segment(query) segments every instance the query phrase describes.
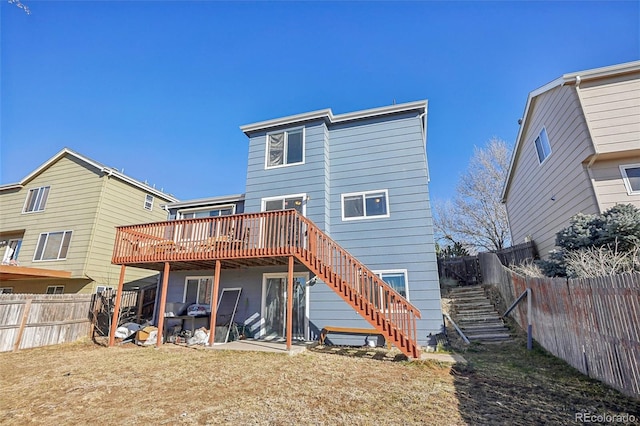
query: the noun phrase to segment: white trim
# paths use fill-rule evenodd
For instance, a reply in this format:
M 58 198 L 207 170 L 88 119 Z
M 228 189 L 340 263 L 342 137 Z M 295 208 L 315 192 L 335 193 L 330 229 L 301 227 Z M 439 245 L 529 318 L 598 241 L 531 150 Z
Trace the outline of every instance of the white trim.
M 409 283 L 408 274 L 408 269 L 386 269 L 384 270 L 371 270 L 374 274 L 378 275 L 378 277 L 384 281 L 381 275 L 386 274 L 404 274 L 405 284 L 406 301 L 410 301 Z M 386 284 L 388 285 L 393 288 L 390 284 Z
M 427 101 L 425 100 L 411 102 L 381 107 L 334 115 L 331 109 L 325 109 L 269 120 L 263 121 L 241 126 L 240 129 L 246 134 L 269 128 L 288 125 L 294 125 L 304 122 L 319 119 L 323 119 L 328 122 L 333 124 L 338 123 L 398 113 L 416 110 L 422 113 L 426 110 Z
M 178 199 L 169 194 L 160 191 L 149 185 L 132 178 L 114 169 L 107 167 L 102 164 L 88 158 L 65 147 L 60 151 L 24 178 L 19 182 L 14 184 L 9 184 L 0 186 L 0 190 L 12 189 L 18 187 L 24 187 L 30 181 L 60 159 L 65 155 L 69 155 L 85 163 L 98 169 L 103 173 L 109 176 L 113 176 L 142 190 L 155 195 L 159 198 L 172 202 L 178 202 Z
M 232 215 L 235 214 L 236 208 L 236 204 L 226 204 L 228 205 L 223 205 L 207 206 L 187 209 L 181 210 L 176 211 L 176 219 L 184 219 L 184 214 L 194 213 L 206 211 L 220 210 L 231 209 L 232 211 Z M 217 217 L 222 217 L 220 216 L 214 216 Z
M 513 172 L 517 158 L 523 145 L 524 130 L 527 124 L 533 99 L 542 94 L 555 88 L 570 84 L 574 84 L 578 81 L 584 81 L 592 79 L 607 77 L 634 72 L 640 70 L 640 60 L 606 67 L 598 68 L 572 73 L 566 74 L 536 89 L 528 94 L 523 114 L 520 123 L 506 178 L 503 187 L 501 195 L 501 202 L 506 203 L 507 196 L 513 176 Z
M 186 303 L 187 288 L 187 284 L 189 280 L 198 280 L 198 286 L 196 296 L 196 298 L 200 291 L 201 280 L 206 279 L 210 279 L 212 284 L 212 288 L 211 293 L 213 293 L 213 286 L 214 276 L 203 275 L 201 276 L 186 276 L 184 281 L 183 294 L 182 303 Z M 196 301 L 195 303 L 207 304 L 210 301 L 200 302 Z M 206 295 L 206 290 L 205 293 Z
M 538 134 L 534 140 L 534 148 L 536 152 L 536 156 L 539 161 L 539 166 L 545 163 L 547 159 L 551 156 L 552 152 L 551 145 L 549 139 L 548 133 L 544 124 L 538 133 Z M 538 149 L 536 142 L 540 137 L 541 143 L 541 147 L 544 152 L 544 145 L 542 136 L 543 132 L 546 140 L 546 145 L 549 149 L 548 154 L 540 162 L 540 156 L 537 149 Z
M 632 187 L 627 174 L 627 169 L 630 168 L 640 168 L 640 163 L 636 163 L 634 164 L 630 164 L 620 165 L 619 168 L 620 169 L 624 184 L 628 195 L 636 195 L 640 194 L 640 190 L 634 190 Z
M 307 193 L 300 193 L 298 194 L 294 194 L 278 196 L 274 196 L 261 198 L 261 212 L 265 212 L 266 202 L 270 201 L 279 200 L 284 200 L 288 198 L 302 198 L 302 215 L 306 217 Z
M 60 256 L 60 251 L 62 247 L 64 240 L 65 235 L 68 231 L 71 235 L 69 241 L 69 246 L 67 249 L 67 254 L 68 256 L 71 245 L 71 239 L 73 235 L 73 230 L 64 230 L 62 231 L 57 231 L 43 232 L 39 234 L 34 253 L 32 260 L 34 262 L 51 262 L 63 260 L 67 260 L 67 256 L 62 258 L 58 257 L 55 259 L 36 259 L 36 256 L 38 249 L 41 237 L 46 234 L 47 235 L 44 243 L 43 250 L 43 255 L 47 244 L 50 234 L 55 233 L 62 233 L 63 235 L 62 239 L 58 248 L 58 256 Z
M 266 302 L 266 283 L 268 278 L 283 278 L 288 279 L 288 272 L 275 272 L 271 273 L 263 273 L 262 282 L 261 306 L 259 324 L 259 328 L 254 336 L 259 338 L 263 337 L 264 333 Z M 305 285 L 305 310 L 304 333 L 305 340 L 309 340 L 309 336 L 310 332 L 309 327 L 309 287 Z M 303 278 L 306 284 L 309 280 L 309 272 L 294 272 L 293 275 L 294 280 L 297 278 Z M 285 297 L 288 297 L 286 290 L 285 291 Z
M 245 194 L 237 194 L 235 195 L 222 196 L 216 197 L 212 197 L 188 200 L 187 201 L 170 203 L 162 204 L 161 207 L 168 209 L 177 209 L 193 207 L 194 208 L 201 207 L 203 208 L 216 205 L 222 203 L 226 204 L 239 202 L 245 200 Z
M 65 285 L 53 285 L 51 286 L 47 286 L 47 288 L 45 294 L 60 294 L 64 294 Z M 62 292 L 61 293 L 57 293 L 56 290 L 56 289 L 61 288 L 62 290 Z M 54 293 L 49 293 L 49 288 L 54 289 L 53 292 Z
M 377 219 L 382 218 L 386 218 L 390 217 L 390 213 L 389 198 L 388 189 L 379 189 L 381 190 L 360 191 L 362 192 L 345 193 L 341 194 L 341 213 L 342 221 L 365 220 Z M 386 214 L 382 215 L 367 215 L 365 210 L 363 212 L 363 216 L 353 217 L 345 217 L 344 200 L 347 196 L 348 197 L 363 195 L 363 209 L 367 210 L 366 209 L 366 204 L 365 200 L 367 195 L 377 194 L 376 193 L 385 193 L 386 210 Z
M 301 126 L 297 126 L 295 127 L 279 130 L 268 132 L 265 136 L 265 170 L 268 170 L 305 164 L 305 158 L 306 134 L 305 127 Z M 270 166 L 268 165 L 269 159 L 269 136 L 274 134 L 278 134 L 283 132 L 284 136 L 283 159 L 283 164 L 279 165 Z M 288 134 L 296 132 L 300 130 L 302 134 L 302 161 L 294 163 L 285 163 L 288 147 Z

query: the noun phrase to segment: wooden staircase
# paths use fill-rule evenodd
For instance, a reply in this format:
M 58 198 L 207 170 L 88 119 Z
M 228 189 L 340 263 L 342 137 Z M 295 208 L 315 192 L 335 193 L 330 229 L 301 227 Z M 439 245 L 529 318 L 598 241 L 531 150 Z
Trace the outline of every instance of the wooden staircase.
M 294 210 L 285 210 L 205 218 L 177 220 L 117 227 L 116 238 L 112 263 L 147 269 L 162 270 L 170 263 L 170 270 L 193 270 L 210 269 L 212 261 L 220 261 L 222 268 L 258 267 L 263 266 L 286 265 L 289 258 L 294 257 L 324 282 L 392 344 L 409 357 L 419 358 L 416 320 L 421 317 L 419 310 L 322 231 L 311 221 Z
M 363 264 L 341 247 L 327 235 L 316 227 L 314 223 L 300 215 L 302 230 L 307 236 L 308 247 L 298 247 L 295 257 L 324 282 L 392 344 L 410 358 L 419 358 L 420 354 L 417 339 L 416 320 L 420 318 L 420 311 Z

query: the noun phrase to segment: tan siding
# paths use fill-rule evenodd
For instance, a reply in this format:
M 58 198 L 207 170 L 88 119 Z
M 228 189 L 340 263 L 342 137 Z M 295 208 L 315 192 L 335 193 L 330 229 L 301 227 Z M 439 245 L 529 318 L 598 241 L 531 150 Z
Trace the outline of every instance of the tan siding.
M 617 204 L 626 203 L 630 203 L 635 205 L 640 208 L 640 194 L 629 195 L 625 187 L 619 165 L 640 163 L 640 156 L 636 156 L 621 160 L 602 161 L 594 163 L 591 168 L 591 174 L 602 210 L 605 210 Z
M 19 191 L 7 194 L 2 193 L 2 231 L 17 229 L 26 229 L 18 259 L 21 266 L 72 271 L 72 277 L 82 277 L 93 223 L 99 198 L 100 176 L 96 170 L 90 170 L 67 157 L 63 157 L 29 182 Z M 32 261 L 40 233 L 69 230 L 73 232 L 66 260 L 46 261 Z M 43 186 L 51 186 L 45 210 L 41 212 L 22 214 L 22 209 L 29 190 Z
M 533 238 L 543 256 L 555 247 L 555 233 L 566 225 L 570 217 L 578 212 L 592 213 L 598 211 L 588 175 L 581 162 L 594 152 L 575 91 L 570 87 L 558 87 L 538 96 L 532 106 L 523 135 L 523 143 L 513 171 L 513 178 L 507 198 L 507 205 L 514 244 L 521 243 L 528 235 Z M 543 164 L 539 164 L 534 142 L 543 126 L 546 128 L 552 152 Z
M 120 266 L 111 264 L 111 258 L 114 249 L 115 226 L 163 221 L 167 219 L 167 212 L 160 208 L 160 204 L 165 204 L 168 200 L 154 198 L 154 203 L 152 211 L 144 209 L 144 203 L 147 193 L 139 188 L 133 186 L 114 178 L 105 176 L 104 187 L 91 250 L 91 255 L 87 270 L 87 274 L 95 280 L 97 285 L 105 285 L 116 287 L 119 279 Z M 144 280 L 140 285 L 155 283 L 156 271 L 141 270 L 134 268 L 127 268 L 125 276 L 125 282 L 132 283 L 139 280 Z
M 609 79 L 599 80 L 582 85 L 579 89 L 585 113 L 592 131 L 592 136 L 599 152 L 606 153 L 640 148 L 640 72 L 631 75 Z

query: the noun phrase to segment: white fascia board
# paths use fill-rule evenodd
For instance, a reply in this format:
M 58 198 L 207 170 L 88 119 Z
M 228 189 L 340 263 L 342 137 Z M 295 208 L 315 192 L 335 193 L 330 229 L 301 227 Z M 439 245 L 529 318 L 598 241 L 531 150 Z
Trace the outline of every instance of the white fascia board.
M 332 109 L 326 109 L 269 120 L 241 126 L 239 127 L 245 134 L 280 126 L 289 126 L 316 119 L 324 119 L 331 123 L 337 123 L 368 118 L 414 110 L 418 110 L 422 112 L 426 111 L 427 104 L 426 100 L 405 103 L 341 114 L 333 115 Z
M 240 126 L 240 128 L 247 136 L 249 133 L 274 127 L 293 124 L 316 119 L 328 119 L 330 122 L 333 115 L 331 109 L 325 109 L 321 110 L 305 113 L 269 120 L 259 122 Z
M 162 205 L 162 208 L 170 209 L 177 208 L 199 207 L 206 206 L 211 206 L 241 201 L 245 199 L 245 194 L 236 194 L 234 195 L 211 197 L 169 203 Z
M 640 61 L 636 61 L 610 66 L 576 72 L 566 74 L 540 87 L 529 93 L 524 112 L 512 154 L 510 165 L 501 196 L 501 201 L 506 203 L 506 196 L 511 180 L 513 168 L 522 143 L 522 133 L 528 119 L 530 108 L 534 98 L 557 87 L 569 84 L 574 84 L 578 81 L 582 81 L 607 77 L 640 71 Z
M 95 168 L 108 175 L 116 177 L 121 180 L 139 188 L 162 199 L 172 202 L 177 202 L 178 199 L 168 194 L 154 188 L 144 183 L 130 177 L 114 169 L 108 167 L 104 165 L 65 147 L 60 151 L 28 175 L 17 184 L 12 184 L 23 186 L 65 155 L 69 155 Z

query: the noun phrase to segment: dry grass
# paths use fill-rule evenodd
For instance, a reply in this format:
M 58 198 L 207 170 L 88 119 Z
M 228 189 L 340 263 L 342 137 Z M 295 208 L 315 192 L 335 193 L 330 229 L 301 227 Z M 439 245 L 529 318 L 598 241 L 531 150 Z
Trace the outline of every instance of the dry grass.
M 450 368 L 436 363 L 387 362 L 310 352 L 291 357 L 280 354 L 199 350 L 167 344 L 159 350 L 132 346 L 105 348 L 85 341 L 80 343 L 0 354 L 0 415 L 3 423 L 12 424 L 207 424 L 420 424 L 426 421 L 458 425 L 462 419 L 449 409 L 457 404 Z
M 232 424 L 406 425 L 517 424 L 574 424 L 575 411 L 589 411 L 595 414 L 631 413 L 640 419 L 640 404 L 582 376 L 561 362 L 539 351 L 526 353 L 521 342 L 495 346 L 472 346 L 463 350 L 470 364 L 453 367 L 435 362 L 392 362 L 311 351 L 293 357 L 271 353 L 215 351 L 166 345 L 159 350 L 128 345 L 107 349 L 87 341 L 78 343 L 0 354 L 0 424 L 36 424 Z

